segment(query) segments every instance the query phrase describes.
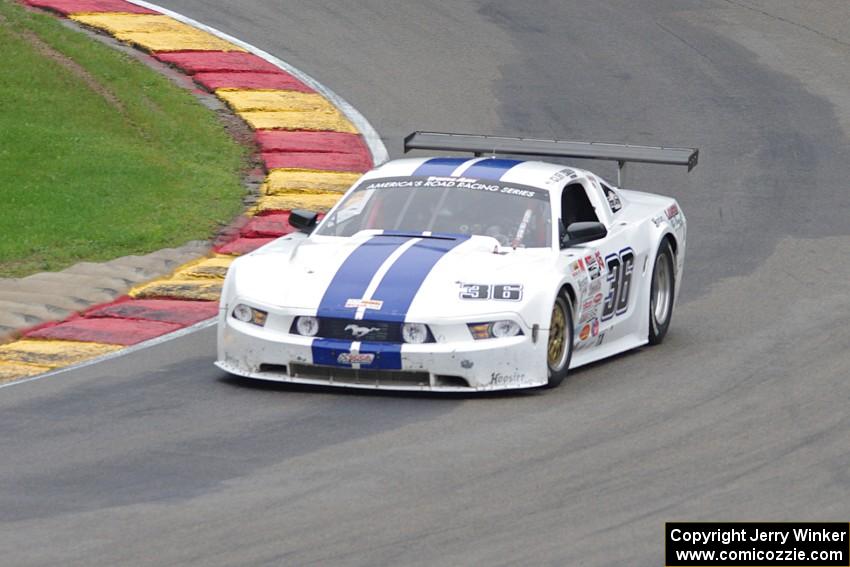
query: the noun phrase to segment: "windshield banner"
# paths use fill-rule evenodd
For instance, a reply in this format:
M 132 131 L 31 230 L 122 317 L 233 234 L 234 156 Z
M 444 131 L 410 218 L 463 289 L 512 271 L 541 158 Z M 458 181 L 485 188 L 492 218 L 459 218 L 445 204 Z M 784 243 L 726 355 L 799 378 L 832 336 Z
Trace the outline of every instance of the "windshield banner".
M 383 189 L 399 189 L 410 188 L 427 189 L 431 188 L 438 189 L 444 189 L 448 188 L 495 193 L 528 199 L 548 200 L 547 191 L 523 185 L 498 181 L 482 180 L 464 177 L 447 177 L 431 176 L 429 177 L 403 177 L 381 178 L 364 181 L 356 190 L 361 191 Z

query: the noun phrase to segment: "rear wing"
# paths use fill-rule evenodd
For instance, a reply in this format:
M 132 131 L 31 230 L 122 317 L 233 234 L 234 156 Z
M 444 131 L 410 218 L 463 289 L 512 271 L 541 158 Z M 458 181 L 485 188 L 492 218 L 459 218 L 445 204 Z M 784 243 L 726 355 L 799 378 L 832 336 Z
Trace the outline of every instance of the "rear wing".
M 622 186 L 626 163 L 633 162 L 687 166 L 689 172 L 698 164 L 698 149 L 690 148 L 673 148 L 590 142 L 583 142 L 475 135 L 416 131 L 404 138 L 404 153 L 416 149 L 463 152 L 472 152 L 475 156 L 504 154 L 609 160 L 618 162 L 618 185 Z

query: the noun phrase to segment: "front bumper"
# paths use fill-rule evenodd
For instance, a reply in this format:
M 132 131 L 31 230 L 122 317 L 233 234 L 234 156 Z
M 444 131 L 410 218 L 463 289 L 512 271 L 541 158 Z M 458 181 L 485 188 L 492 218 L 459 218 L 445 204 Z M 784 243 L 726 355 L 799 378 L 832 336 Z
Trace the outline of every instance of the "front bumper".
M 475 340 L 450 334 L 447 341 L 442 333 L 440 342 L 414 345 L 372 342 L 356 342 L 326 339 L 315 339 L 241 322 L 222 314 L 219 321 L 217 366 L 230 373 L 251 378 L 282 382 L 354 388 L 417 391 L 466 392 L 529 388 L 545 385 L 548 380 L 546 361 L 547 331 L 539 331 L 536 342 L 532 340 L 530 331 L 517 337 Z M 372 354 L 374 361 L 369 364 L 350 364 L 337 362 L 341 354 Z

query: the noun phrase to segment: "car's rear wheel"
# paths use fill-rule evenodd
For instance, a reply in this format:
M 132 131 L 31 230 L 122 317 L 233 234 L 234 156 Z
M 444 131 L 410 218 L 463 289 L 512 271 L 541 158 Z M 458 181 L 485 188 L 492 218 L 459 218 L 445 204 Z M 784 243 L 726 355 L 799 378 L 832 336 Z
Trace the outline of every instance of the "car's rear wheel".
M 563 294 L 559 294 L 554 303 L 551 314 L 549 336 L 547 348 L 548 387 L 555 387 L 563 381 L 567 374 L 572 354 L 573 336 L 573 319 L 571 302 Z
M 665 239 L 661 244 L 657 253 L 652 275 L 650 294 L 649 325 L 649 344 L 653 345 L 661 343 L 667 333 L 672 316 L 675 293 L 674 256 L 669 241 Z

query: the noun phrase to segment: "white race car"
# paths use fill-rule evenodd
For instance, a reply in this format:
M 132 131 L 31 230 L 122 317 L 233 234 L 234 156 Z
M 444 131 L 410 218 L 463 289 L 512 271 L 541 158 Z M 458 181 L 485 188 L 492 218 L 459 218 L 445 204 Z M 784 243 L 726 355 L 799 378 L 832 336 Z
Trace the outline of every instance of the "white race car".
M 405 140 L 405 148 L 472 152 L 479 158 L 445 157 L 393 160 L 365 174 L 318 223 L 316 213 L 292 210 L 289 223 L 300 229 L 232 262 L 223 288 L 218 329 L 218 367 L 232 374 L 265 380 L 346 387 L 438 391 L 484 391 L 558 385 L 569 370 L 642 345 L 660 343 L 668 330 L 682 274 L 686 241 L 686 220 L 674 198 L 621 189 L 588 171 L 557 164 L 499 158 L 494 154 L 572 157 L 632 161 L 696 166 L 697 150 L 415 132 Z

